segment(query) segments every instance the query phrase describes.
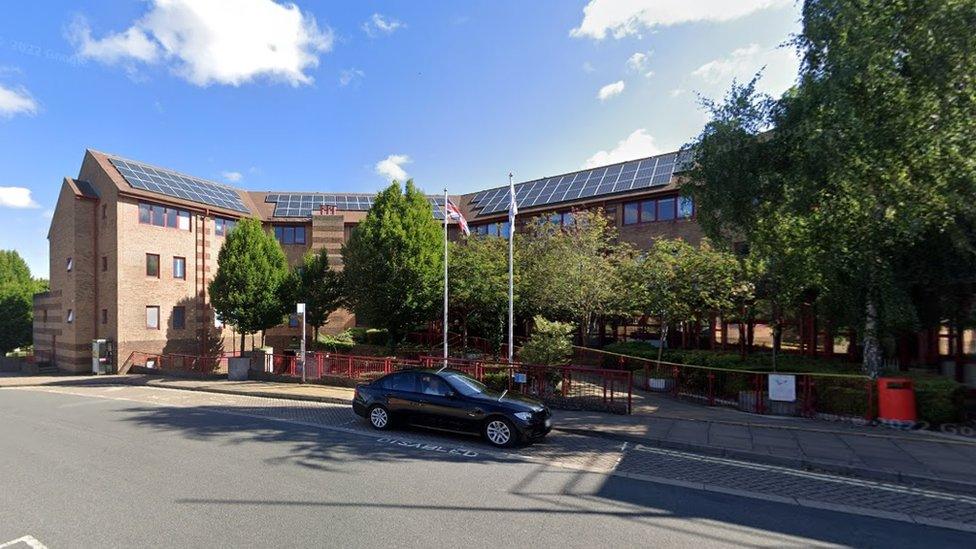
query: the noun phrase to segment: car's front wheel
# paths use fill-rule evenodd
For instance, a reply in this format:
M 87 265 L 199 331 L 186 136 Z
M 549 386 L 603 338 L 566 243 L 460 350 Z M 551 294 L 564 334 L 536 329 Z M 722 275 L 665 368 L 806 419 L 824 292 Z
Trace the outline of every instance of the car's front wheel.
M 367 417 L 369 422 L 372 427 L 378 430 L 388 430 L 392 422 L 388 411 L 383 405 L 374 405 L 368 409 Z
M 483 436 L 489 443 L 497 447 L 510 447 L 514 445 L 517 439 L 517 434 L 513 425 L 506 419 L 498 417 L 488 419 L 485 424 L 483 430 Z

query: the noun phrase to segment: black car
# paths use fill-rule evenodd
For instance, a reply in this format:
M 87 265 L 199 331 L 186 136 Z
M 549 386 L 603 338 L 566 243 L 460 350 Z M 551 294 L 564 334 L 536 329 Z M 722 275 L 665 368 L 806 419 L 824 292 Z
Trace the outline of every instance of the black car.
M 551 414 L 548 408 L 536 399 L 513 393 L 492 391 L 479 381 L 463 373 L 452 370 L 417 369 L 396 372 L 377 379 L 371 383 L 358 385 L 353 401 L 353 412 L 367 419 L 374 428 L 384 430 L 399 422 L 426 428 L 461 433 L 480 434 L 494 446 L 505 447 L 542 438 L 551 431 Z

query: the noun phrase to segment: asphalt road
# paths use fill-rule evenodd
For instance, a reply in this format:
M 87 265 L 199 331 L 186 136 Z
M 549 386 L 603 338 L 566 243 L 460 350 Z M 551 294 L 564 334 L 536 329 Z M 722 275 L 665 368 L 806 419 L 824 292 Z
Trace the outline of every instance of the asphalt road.
M 212 408 L 193 405 L 195 395 L 188 393 L 176 407 L 145 397 L 147 389 L 118 387 L 101 390 L 99 397 L 39 390 L 0 390 L 0 544 L 29 535 L 47 547 L 218 546 L 455 547 L 808 546 L 971 546 L 974 534 L 707 492 L 502 457 L 464 438 L 437 437 L 434 444 L 413 444 L 414 432 L 369 436 L 239 414 L 215 413 Z M 143 397 L 129 398 L 138 389 Z

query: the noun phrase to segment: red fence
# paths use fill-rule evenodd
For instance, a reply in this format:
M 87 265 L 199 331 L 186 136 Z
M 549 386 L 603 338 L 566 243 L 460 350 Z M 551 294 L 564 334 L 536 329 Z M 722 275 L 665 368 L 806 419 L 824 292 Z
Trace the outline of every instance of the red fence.
M 448 368 L 466 373 L 498 391 L 507 390 L 536 397 L 556 407 L 568 409 L 586 409 L 628 414 L 632 406 L 633 374 L 629 371 L 571 366 L 546 366 L 486 361 L 478 361 L 450 358 L 447 362 Z M 368 381 L 395 371 L 414 368 L 438 368 L 444 364 L 444 359 L 427 356 L 414 360 L 396 358 L 359 356 L 316 352 L 307 354 L 305 379 L 311 382 L 332 376 L 357 381 Z M 302 377 L 301 365 L 295 355 L 268 355 L 263 366 L 254 366 L 272 374 L 298 378 Z
M 577 361 L 612 363 L 618 368 L 633 371 L 638 387 L 654 392 L 659 392 L 711 406 L 728 406 L 759 414 L 794 415 L 809 417 L 821 415 L 864 418 L 871 421 L 876 415 L 876 400 L 874 384 L 868 376 L 850 374 L 774 372 L 717 368 L 667 362 L 610 353 L 593 349 L 576 348 Z M 769 392 L 770 375 L 792 376 L 795 398 L 792 402 L 771 399 Z

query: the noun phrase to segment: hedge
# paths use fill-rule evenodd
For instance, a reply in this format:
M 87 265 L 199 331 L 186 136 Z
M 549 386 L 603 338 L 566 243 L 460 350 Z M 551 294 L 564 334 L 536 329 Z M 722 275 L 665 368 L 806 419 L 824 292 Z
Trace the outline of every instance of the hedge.
M 934 426 L 946 423 L 955 423 L 965 420 L 965 387 L 952 379 L 926 372 L 900 372 L 892 375 L 912 378 L 915 383 L 916 405 L 919 420 Z M 772 372 L 772 356 L 768 353 L 756 353 L 748 355 L 744 359 L 737 353 L 697 350 L 665 349 L 661 360 L 668 362 L 731 370 L 748 370 L 762 372 Z M 821 382 L 818 392 L 819 407 L 822 411 L 840 415 L 863 416 L 866 411 L 866 397 L 864 389 L 841 379 L 829 383 Z M 861 374 L 860 364 L 783 354 L 777 357 L 777 371 L 793 373 L 826 373 Z M 658 351 L 655 347 L 639 342 L 621 342 L 605 346 L 602 350 L 628 356 L 656 360 Z M 603 364 L 604 368 L 621 368 L 618 356 L 604 355 Z M 644 360 L 625 360 L 623 368 L 633 370 L 641 370 L 644 366 Z M 720 395 L 738 388 L 733 383 L 729 388 L 716 387 L 716 393 Z M 694 373 L 688 373 L 688 381 L 693 384 L 699 382 Z

